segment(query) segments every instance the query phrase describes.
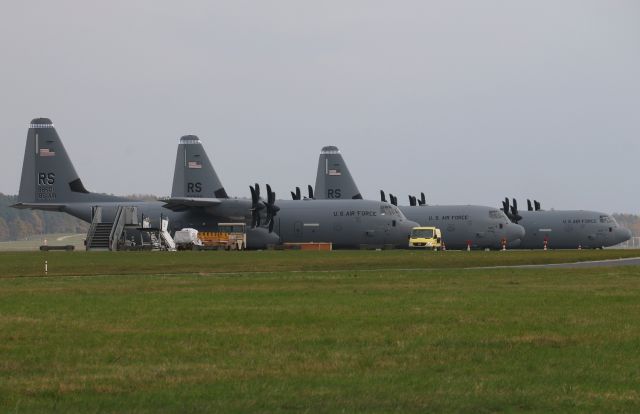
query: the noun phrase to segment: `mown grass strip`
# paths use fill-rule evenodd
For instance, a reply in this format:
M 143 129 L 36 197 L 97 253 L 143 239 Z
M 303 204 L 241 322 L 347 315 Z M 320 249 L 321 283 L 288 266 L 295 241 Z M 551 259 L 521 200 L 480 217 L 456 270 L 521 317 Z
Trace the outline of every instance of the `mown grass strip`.
M 640 253 L 634 250 L 609 250 L 527 251 L 487 252 L 479 251 L 469 252 L 451 251 L 443 252 L 393 250 L 389 251 L 344 251 L 322 252 L 288 251 L 219 252 L 39 252 L 0 253 L 0 277 L 44 276 L 44 263 L 48 263 L 48 275 L 93 275 L 138 274 L 165 274 L 247 272 L 307 271 L 322 270 L 455 268 L 558 263 L 637 257 Z

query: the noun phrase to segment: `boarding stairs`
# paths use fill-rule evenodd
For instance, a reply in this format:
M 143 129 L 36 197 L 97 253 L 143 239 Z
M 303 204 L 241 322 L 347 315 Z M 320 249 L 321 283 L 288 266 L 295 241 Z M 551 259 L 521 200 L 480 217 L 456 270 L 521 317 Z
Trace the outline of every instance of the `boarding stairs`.
M 94 225 L 93 230 L 87 237 L 87 250 L 109 250 L 110 244 L 109 239 L 113 225 L 113 222 L 101 222 Z
M 117 206 L 113 219 L 113 221 L 103 221 L 103 206 L 94 206 L 92 209 L 92 221 L 86 239 L 86 251 L 111 251 L 118 250 L 118 244 L 122 236 L 126 226 L 138 226 L 138 221 L 137 206 Z
M 150 242 L 142 244 L 142 247 L 151 250 L 176 251 L 176 245 L 174 240 L 170 234 L 168 226 L 169 220 L 161 214 L 160 221 L 160 227 L 152 227 L 148 217 L 143 217 L 142 227 L 137 229 L 148 234 Z

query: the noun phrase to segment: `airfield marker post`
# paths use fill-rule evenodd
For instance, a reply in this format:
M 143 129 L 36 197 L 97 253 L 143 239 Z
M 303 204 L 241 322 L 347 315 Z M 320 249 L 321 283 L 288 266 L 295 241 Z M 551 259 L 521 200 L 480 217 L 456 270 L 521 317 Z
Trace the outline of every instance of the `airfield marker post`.
M 48 273 L 48 262 L 49 261 L 45 260 L 44 268 L 45 272 L 45 275 L 49 274 Z
M 471 242 L 472 244 L 471 240 L 468 240 L 467 243 L 467 251 L 471 251 Z
M 543 246 L 543 250 L 546 251 L 548 250 L 548 240 L 546 236 L 544 239 Z

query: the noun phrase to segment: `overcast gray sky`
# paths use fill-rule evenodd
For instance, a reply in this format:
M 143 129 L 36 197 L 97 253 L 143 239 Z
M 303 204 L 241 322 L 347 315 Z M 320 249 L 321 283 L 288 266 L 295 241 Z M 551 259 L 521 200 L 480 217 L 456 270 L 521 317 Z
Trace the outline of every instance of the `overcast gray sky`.
M 638 182 L 640 146 L 640 1 L 593 1 L 371 1 L 87 1 L 44 1 L 4 2 L 0 9 L 0 172 L 0 193 L 17 194 L 28 123 L 33 117 L 51 117 L 87 189 L 100 192 L 169 194 L 178 138 L 188 133 L 200 136 L 229 194 L 247 197 L 249 183 L 270 183 L 281 197 L 294 187 L 314 183 L 318 154 L 323 145 L 338 145 L 366 198 L 377 198 L 379 188 L 398 195 L 404 205 L 407 193 L 425 192 L 430 203 L 471 203 L 497 206 L 505 195 L 540 199 L 545 207 L 640 213 Z

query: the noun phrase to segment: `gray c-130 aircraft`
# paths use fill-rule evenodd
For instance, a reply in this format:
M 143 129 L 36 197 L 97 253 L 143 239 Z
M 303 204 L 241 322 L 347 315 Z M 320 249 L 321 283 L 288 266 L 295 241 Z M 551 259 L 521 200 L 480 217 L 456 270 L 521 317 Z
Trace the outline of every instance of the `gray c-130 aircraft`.
M 516 247 L 524 236 L 525 232 L 522 226 L 512 223 L 501 210 L 489 207 L 472 205 L 427 205 L 423 195 L 420 205 L 398 206 L 407 219 L 417 222 L 422 226 L 433 226 L 441 229 L 447 248 L 458 249 L 465 249 L 469 244 L 474 248 L 500 248 L 503 238 L 506 242 L 508 247 Z M 356 199 L 363 198 L 338 148 L 334 146 L 325 146 L 321 151 L 319 158 L 315 187 L 315 197 L 321 199 Z M 390 195 L 392 205 L 398 204 L 396 198 Z M 385 194 L 381 190 L 382 200 L 386 201 Z
M 47 118 L 37 118 L 31 121 L 27 136 L 18 201 L 13 207 L 65 212 L 87 222 L 91 222 L 93 207 L 102 207 L 102 218 L 107 221 L 112 220 L 119 206 L 134 206 L 138 208 L 138 213 L 150 219 L 153 227 L 158 227 L 161 215 L 169 219 L 170 229 L 174 231 L 184 227 L 198 226 L 205 229 L 215 229 L 218 222 L 227 222 L 235 216 L 243 216 L 244 210 L 248 211 L 250 203 L 243 203 L 227 198 L 225 190 L 221 186 L 211 189 L 211 193 L 220 196 L 216 201 L 219 208 L 206 211 L 196 206 L 189 206 L 178 212 L 165 208 L 166 203 L 159 201 L 141 201 L 110 195 L 89 192 L 82 183 L 51 120 Z M 270 234 L 264 227 L 247 230 L 247 248 L 264 248 L 269 244 L 276 244 L 279 240 L 278 235 Z M 209 189 L 203 188 L 204 194 L 209 194 Z
M 548 248 L 555 249 L 597 248 L 612 246 L 621 243 L 630 239 L 632 235 L 629 230 L 619 225 L 613 217 L 605 213 L 585 210 L 542 210 L 539 202 L 535 200 L 533 204 L 527 199 L 527 211 L 519 211 L 515 198 L 511 204 L 509 199 L 505 198 L 503 202 L 503 210 L 510 220 L 524 227 L 526 232 L 518 248 L 525 249 L 543 249 L 546 241 Z
M 267 187 L 268 200 L 262 204 L 258 203 L 259 187 L 257 183 L 251 190 L 252 194 L 251 207 L 251 226 L 259 226 L 261 222 L 260 216 L 254 213 L 259 209 L 269 210 L 271 206 L 275 206 L 276 212 L 267 212 L 267 224 L 270 230 L 278 234 L 281 242 L 285 243 L 308 242 L 331 242 L 335 248 L 350 248 L 363 246 L 378 247 L 389 245 L 405 248 L 408 244 L 408 237 L 412 228 L 418 224 L 408 220 L 397 207 L 385 202 L 354 200 L 341 200 L 337 202 L 329 200 L 316 200 L 310 199 L 298 201 L 284 200 L 275 200 L 275 194 Z M 184 136 L 180 141 L 175 169 L 172 196 L 166 202 L 167 208 L 177 210 L 196 205 L 206 208 L 210 194 L 203 194 L 202 188 L 222 188 L 219 178 L 208 157 L 200 140 L 194 136 Z
M 393 207 L 385 203 L 375 203 L 365 206 L 346 204 L 329 206 L 320 201 L 293 208 L 282 208 L 277 226 L 282 233 L 273 233 L 259 225 L 266 212 L 271 226 L 278 211 L 274 204 L 275 194 L 269 191 L 269 201 L 260 200 L 258 188 L 253 188 L 254 195 L 252 199 L 233 198 L 228 197 L 203 150 L 198 158 L 189 159 L 188 145 L 202 146 L 194 136 L 185 136 L 179 145 L 172 197 L 162 201 L 138 201 L 112 195 L 92 193 L 85 189 L 50 119 L 38 118 L 32 120 L 28 131 L 18 201 L 13 207 L 66 212 L 87 222 L 91 221 L 93 208 L 97 206 L 103 208 L 102 215 L 107 220 L 113 217 L 120 206 L 138 206 L 138 212 L 158 223 L 161 216 L 168 217 L 172 232 L 185 226 L 202 230 L 215 228 L 218 222 L 227 222 L 234 220 L 251 221 L 254 225 L 247 232 L 247 248 L 263 248 L 270 244 L 289 241 L 332 241 L 336 247 L 356 247 L 362 244 L 383 244 L 405 245 L 407 236 L 414 223 L 409 222 L 398 210 L 398 215 L 382 214 Z M 180 170 L 193 172 L 200 169 L 204 176 L 197 193 L 196 182 L 189 181 L 194 177 L 180 176 Z M 198 194 L 181 196 L 181 185 L 186 186 L 185 191 L 191 189 Z M 305 231 L 305 224 L 309 224 L 311 230 Z

